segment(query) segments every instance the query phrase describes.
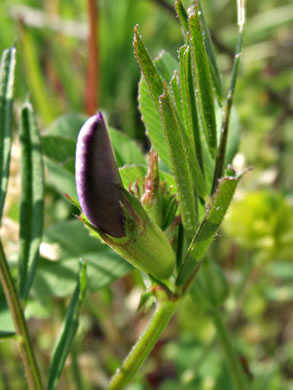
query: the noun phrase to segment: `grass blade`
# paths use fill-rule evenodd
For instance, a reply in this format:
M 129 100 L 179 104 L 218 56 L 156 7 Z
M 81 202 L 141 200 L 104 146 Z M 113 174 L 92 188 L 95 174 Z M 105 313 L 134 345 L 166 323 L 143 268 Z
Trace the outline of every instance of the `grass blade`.
M 87 284 L 86 265 L 83 261 L 81 268 L 78 280 L 77 285 L 74 292 L 68 309 L 66 315 L 63 326 L 58 339 L 55 346 L 50 366 L 49 375 L 48 385 L 47 389 L 52 390 L 56 389 L 57 385 L 67 357 L 70 351 L 72 344 L 74 338 L 78 329 L 79 323 L 79 315 L 82 304 L 85 296 Z
M 28 102 L 23 105 L 21 112 L 20 129 L 20 138 L 22 147 L 21 160 L 21 180 L 22 184 L 21 199 L 20 222 L 20 240 L 19 261 L 20 293 L 22 298 L 27 298 L 28 294 L 34 278 L 37 263 L 39 255 L 39 248 L 42 237 L 44 214 L 44 169 L 42 155 L 41 151 L 40 136 L 33 108 L 31 104 Z
M 220 180 L 218 188 L 211 201 L 209 206 L 208 206 L 206 214 L 195 235 L 191 243 L 183 264 L 179 272 L 176 282 L 177 287 L 187 289 L 199 267 L 200 263 L 207 251 L 219 227 L 222 222 L 233 196 L 238 183 L 242 175 L 241 174 L 235 177 L 225 177 Z
M 193 56 L 196 74 L 197 85 L 198 89 L 199 103 L 203 128 L 204 132 L 211 155 L 215 157 L 217 146 L 216 124 L 214 100 L 214 97 L 208 59 L 200 23 L 198 4 L 195 4 L 195 12 L 188 18 L 191 34 L 191 40 L 193 51 Z
M 0 192 L 0 224 L 2 217 L 8 183 L 10 159 L 12 140 L 12 128 L 13 106 L 13 92 L 15 76 L 16 50 L 14 47 L 4 51 L 1 58 L 0 71 Z

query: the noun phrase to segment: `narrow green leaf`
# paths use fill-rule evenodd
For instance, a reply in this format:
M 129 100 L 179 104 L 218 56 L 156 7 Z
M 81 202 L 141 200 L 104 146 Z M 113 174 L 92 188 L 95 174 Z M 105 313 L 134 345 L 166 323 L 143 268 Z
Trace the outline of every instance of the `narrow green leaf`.
M 205 198 L 206 192 L 206 183 L 200 167 L 199 163 L 193 150 L 192 149 L 190 141 L 187 136 L 186 131 L 183 125 L 180 121 L 179 114 L 175 111 L 174 106 L 170 100 L 169 93 L 166 88 L 166 90 L 164 90 L 168 92 L 168 99 L 171 110 L 172 108 L 173 117 L 170 118 L 174 118 L 176 122 L 176 127 L 178 127 L 179 134 L 182 141 L 185 152 L 189 166 L 190 172 L 191 170 L 192 181 L 194 188 L 200 197 Z M 168 143 L 168 140 L 165 129 L 164 128 L 165 135 Z M 164 121 L 162 117 L 163 123 Z M 170 136 L 173 137 L 173 135 Z
M 176 0 L 175 5 L 176 12 L 179 18 L 181 24 L 185 31 L 186 33 L 189 29 L 188 22 L 188 16 L 187 12 L 184 7 L 181 1 L 182 0 Z
M 16 52 L 15 47 L 4 51 L 1 58 L 0 71 L 0 224 L 1 221 L 8 184 L 9 170 L 12 139 L 12 128 L 13 106 L 13 92 L 15 76 Z
M 175 69 L 173 76 L 171 80 L 171 86 L 175 104 L 180 118 L 181 122 L 184 123 L 183 108 L 180 90 L 179 81 L 179 75 L 177 71 Z
M 193 185 L 200 196 L 204 197 L 206 192 L 205 183 L 198 163 L 190 146 L 190 142 L 186 136 L 186 131 L 180 122 L 179 115 L 176 110 L 176 107 L 172 105 L 166 83 L 162 100 L 165 104 L 160 104 L 159 107 L 166 140 L 162 137 L 161 126 L 153 130 L 157 133 L 155 137 L 151 137 L 154 147 L 164 161 L 174 170 L 175 164 L 178 164 L 177 160 L 182 158 L 181 153 L 173 155 L 176 148 L 176 142 L 179 144 L 178 148 L 184 150 L 187 155 L 185 158 L 187 164 L 185 167 L 187 173 L 191 171 L 192 179 L 191 185 Z M 155 107 L 158 107 L 159 97 L 161 100 L 160 91 L 163 92 L 163 84 L 159 73 L 147 52 L 136 29 L 135 32 L 134 46 L 136 54 L 146 82 L 152 95 Z M 178 135 L 180 141 L 173 140 L 174 136 L 168 128 L 167 122 L 172 125 Z M 154 107 L 150 107 L 148 111 L 149 115 L 158 120 Z M 171 117 L 170 121 L 166 115 L 170 111 Z M 163 105 L 163 112 L 166 108 L 165 116 L 161 109 Z M 169 77 L 172 78 L 172 73 L 169 71 Z M 179 190 L 177 181 L 176 180 L 178 192 Z M 188 229 L 192 229 L 191 224 Z M 185 229 L 188 226 L 186 222 Z M 172 152 L 173 145 L 175 148 Z
M 158 153 L 160 157 L 171 171 L 172 166 L 168 150 L 168 148 L 163 129 L 159 110 L 153 98 L 148 85 L 142 73 L 142 76 L 139 85 L 139 107 L 146 129 L 146 133 L 150 139 L 154 148 Z M 159 56 L 155 61 L 155 65 L 159 73 L 159 75 L 169 83 L 173 75 L 174 71 L 178 69 L 178 63 L 175 58 L 168 53 L 169 52 L 162 51 Z
M 193 136 L 190 132 L 191 129 L 189 125 L 188 101 L 187 94 L 185 86 L 185 68 L 184 64 L 185 62 L 184 57 L 185 59 L 184 54 L 188 46 L 186 44 L 180 48 L 178 52 L 179 57 L 180 69 L 179 73 L 180 85 L 180 89 L 182 101 L 183 110 L 184 122 L 187 133 L 190 139 L 190 143 L 191 141 L 193 145 Z
M 158 153 L 160 158 L 166 165 L 171 171 L 172 166 L 168 150 L 168 146 L 165 138 L 160 115 L 155 104 L 151 95 L 147 84 L 143 76 L 139 83 L 139 110 L 140 110 L 142 119 L 146 128 L 146 135 L 149 137 L 154 148 Z
M 48 390 L 52 390 L 56 389 L 57 384 L 64 366 L 66 359 L 70 351 L 72 344 L 74 338 L 78 329 L 79 323 L 79 317 L 81 306 L 85 296 L 87 284 L 86 265 L 83 261 L 81 268 L 77 284 L 68 309 L 67 311 L 62 330 L 56 343 L 52 357 L 49 371 Z
M 157 69 L 156 68 L 143 43 L 140 36 L 138 31 L 137 26 L 135 26 L 134 33 L 134 40 L 133 45 L 136 57 L 142 72 L 147 83 L 153 99 L 156 106 L 159 111 L 159 98 L 163 91 L 163 84 Z
M 183 59 L 183 64 L 184 68 L 183 72 L 184 74 L 184 78 L 182 87 L 185 91 L 187 111 L 187 118 L 188 134 L 190 134 L 198 162 L 200 166 L 202 172 L 204 175 L 204 170 L 203 161 L 201 141 L 200 132 L 200 127 L 198 117 L 196 101 L 195 96 L 195 91 L 192 73 L 191 54 L 190 48 L 188 46 L 184 52 Z
M 208 26 L 207 25 L 202 8 L 199 1 L 200 11 L 200 19 L 203 29 L 204 34 L 207 53 L 210 61 L 211 69 L 211 74 L 213 86 L 215 90 L 218 102 L 221 107 L 224 98 L 224 94 L 220 73 L 217 64 L 216 60 L 216 56 L 214 50 L 213 45 Z
M 21 180 L 22 184 L 21 199 L 20 222 L 20 239 L 19 262 L 20 292 L 23 298 L 27 297 L 34 278 L 37 263 L 39 255 L 39 248 L 42 237 L 44 213 L 44 171 L 39 132 L 33 108 L 28 101 L 22 108 L 21 112 L 20 129 L 20 138 L 22 147 L 21 164 Z
M 200 109 L 203 128 L 209 149 L 213 157 L 215 156 L 217 147 L 216 124 L 214 100 L 210 69 L 203 36 L 201 29 L 198 6 L 195 6 L 195 11 L 189 18 L 189 23 L 191 34 L 191 39 L 193 51 L 193 56 L 196 74 Z
M 136 56 L 143 75 L 141 78 L 139 85 L 139 108 L 146 127 L 147 133 L 155 149 L 158 153 L 160 157 L 169 168 L 172 169 L 172 167 L 167 144 L 162 127 L 159 104 L 159 97 L 163 91 L 163 84 L 158 70 L 149 55 L 143 43 L 136 27 L 135 29 L 134 40 L 133 44 Z M 169 72 L 170 67 L 161 63 L 161 70 L 163 69 L 166 77 L 166 72 Z M 164 62 L 162 58 L 159 58 L 159 61 Z M 170 77 L 172 77 L 172 71 Z
M 183 264 L 179 272 L 176 282 L 176 286 L 186 288 L 189 282 L 197 271 L 201 261 L 206 253 L 226 213 L 233 196 L 238 183 L 242 175 L 241 174 L 235 177 L 225 177 L 219 181 L 219 184 L 216 193 L 214 194 L 209 206 L 207 208 L 206 214 L 195 235 L 191 243 Z
M 184 228 L 186 229 L 188 236 L 192 235 L 195 230 L 197 222 L 197 213 L 195 205 L 195 197 L 192 182 L 192 178 L 182 136 L 182 129 L 179 124 L 173 109 L 168 92 L 167 87 L 165 87 L 164 94 L 160 96 L 161 113 L 165 135 L 166 137 L 172 162 L 175 179 L 177 187 L 179 203 L 183 221 Z

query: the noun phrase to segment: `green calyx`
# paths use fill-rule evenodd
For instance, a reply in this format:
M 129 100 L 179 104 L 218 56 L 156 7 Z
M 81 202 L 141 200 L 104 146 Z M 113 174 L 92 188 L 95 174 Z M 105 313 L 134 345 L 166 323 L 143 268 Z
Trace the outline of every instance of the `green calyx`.
M 121 204 L 125 217 L 125 229 L 126 235 L 121 238 L 112 237 L 107 234 L 100 234 L 104 241 L 126 260 L 139 270 L 149 274 L 160 281 L 168 279 L 171 275 L 175 264 L 175 254 L 166 236 L 156 223 L 154 223 L 139 201 L 133 196 L 123 189 L 123 199 Z

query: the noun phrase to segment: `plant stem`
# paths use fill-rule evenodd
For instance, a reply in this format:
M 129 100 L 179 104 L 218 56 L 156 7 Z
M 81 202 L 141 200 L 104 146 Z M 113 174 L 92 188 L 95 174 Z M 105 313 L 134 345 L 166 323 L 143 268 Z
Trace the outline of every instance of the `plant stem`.
M 243 23 L 239 24 L 239 32 L 235 55 L 233 64 L 231 80 L 223 111 L 223 118 L 222 122 L 221 131 L 220 143 L 218 153 L 216 160 L 212 189 L 212 195 L 216 190 L 219 178 L 223 177 L 226 153 L 226 149 L 228 137 L 228 133 L 230 120 L 230 116 L 233 103 L 234 94 L 237 80 L 240 61 L 242 51 L 244 31 L 244 20 Z
M 241 364 L 239 357 L 236 352 L 232 343 L 232 341 L 220 310 L 215 307 L 212 312 L 214 323 L 217 330 L 217 335 L 222 345 L 225 355 L 227 364 L 229 369 L 229 373 L 231 376 L 235 390 L 247 390 L 247 382 Z
M 175 312 L 179 301 L 169 300 L 157 304 L 157 308 L 144 333 L 140 337 L 124 361 L 120 369 L 117 370 L 109 385 L 108 390 L 122 390 L 126 384 L 130 381 L 133 376 L 143 363 L 152 350 L 169 321 Z
M 11 312 L 17 334 L 20 347 L 20 350 L 30 390 L 42 390 L 42 386 L 41 379 L 35 356 L 32 347 L 26 323 L 21 306 L 16 290 L 9 268 L 5 255 L 1 241 L 0 242 L 0 279 L 9 308 Z

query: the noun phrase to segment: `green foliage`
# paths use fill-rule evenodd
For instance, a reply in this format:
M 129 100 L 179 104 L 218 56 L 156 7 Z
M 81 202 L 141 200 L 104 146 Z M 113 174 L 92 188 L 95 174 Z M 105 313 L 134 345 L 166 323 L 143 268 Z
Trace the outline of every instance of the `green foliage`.
M 212 156 L 215 156 L 217 143 L 216 130 L 216 120 L 215 115 L 214 100 L 210 70 L 208 59 L 202 32 L 201 30 L 199 10 L 197 5 L 194 12 L 189 18 L 188 21 L 190 28 L 192 49 L 196 73 L 197 89 L 198 87 L 199 104 L 202 115 L 202 121 L 204 132 L 208 146 Z
M 184 286 L 198 270 L 200 262 L 207 251 L 225 215 L 233 197 L 237 185 L 240 179 L 241 175 L 234 177 L 225 177 L 221 179 L 217 190 L 207 208 L 206 214 L 203 219 L 191 243 L 182 267 L 177 278 L 176 284 L 180 287 Z
M 42 237 L 44 214 L 44 170 L 41 150 L 39 129 L 37 125 L 34 111 L 30 103 L 26 103 L 22 108 L 21 112 L 20 127 L 20 137 L 22 146 L 21 167 L 22 188 L 21 199 L 20 222 L 20 237 L 19 262 L 19 276 L 20 274 L 19 288 L 22 298 L 27 298 L 35 275 L 39 254 L 39 247 L 42 241 Z
M 65 318 L 63 328 L 56 343 L 53 353 L 49 371 L 48 390 L 52 390 L 56 388 L 60 376 L 67 357 L 72 347 L 72 343 L 78 329 L 80 309 L 85 297 L 87 284 L 86 263 L 82 263 L 76 288 L 75 289 L 68 309 Z
M 122 0 L 117 3 L 101 0 L 97 17 L 97 48 L 100 57 L 96 92 L 99 97 L 99 109 L 106 113 L 110 124 L 120 130 L 110 129 L 110 135 L 124 187 L 141 200 L 148 168 L 145 153 L 150 146 L 144 132 L 159 155 L 160 180 L 165 232 L 177 257 L 177 268 L 167 283 L 171 297 L 177 280 L 177 292 L 190 291 L 178 306 L 178 312 L 141 371 L 127 388 L 137 390 L 156 388 L 160 390 L 238 390 L 242 386 L 233 382 L 239 355 L 252 390 L 288 390 L 292 388 L 291 368 L 293 359 L 290 335 L 292 288 L 292 167 L 292 53 L 290 31 L 292 20 L 292 6 L 289 0 L 263 0 L 247 3 L 247 23 L 244 43 L 245 51 L 234 100 L 237 106 L 231 112 L 223 165 L 232 164 L 237 171 L 253 167 L 241 182 L 225 219 L 225 215 L 239 176 L 221 181 L 217 192 L 210 198 L 215 168 L 215 160 L 225 119 L 226 91 L 229 84 L 237 35 L 235 19 L 236 1 L 176 1 L 177 20 L 170 8 L 159 8 L 162 2 Z M 13 282 L 20 286 L 23 308 L 44 380 L 48 384 L 47 366 L 51 355 L 49 388 L 105 388 L 108 378 L 120 365 L 120 360 L 133 343 L 144 322 L 143 313 L 138 313 L 135 321 L 135 307 L 142 288 L 141 275 L 98 239 L 90 234 L 75 217 L 79 208 L 66 202 L 64 192 L 77 199 L 74 176 L 76 138 L 85 120 L 88 68 L 87 3 L 81 0 L 61 1 L 12 0 L 0 2 L 0 51 L 18 41 L 17 60 L 14 47 L 2 52 L 0 72 L 0 196 L 1 236 Z M 0 289 L 0 390 L 26 388 L 20 360 L 14 346 L 21 339 L 12 322 L 2 285 Z M 10 160 L 13 132 L 24 118 L 12 115 L 22 107 L 22 115 L 32 113 L 31 107 L 21 105 L 28 93 L 36 110 L 41 138 L 34 119 L 30 128 L 24 126 L 21 138 L 21 164 L 17 133 Z M 222 344 L 215 313 L 220 314 L 233 342 L 235 368 L 227 365 L 227 345 Z M 136 34 L 136 48 L 142 73 L 138 89 L 139 114 L 136 109 L 139 72 L 131 47 L 133 27 L 138 22 L 143 40 Z M 143 274 L 148 300 L 143 310 L 158 298 L 156 282 Z M 79 263 L 81 258 L 87 262 L 87 295 L 80 314 L 81 296 L 85 286 L 85 269 L 80 273 Z M 42 183 L 41 148 L 45 165 L 45 188 Z M 53 355 L 50 350 L 59 332 L 59 336 Z M 20 226 L 20 247 L 15 247 Z M 22 177 L 21 189 L 19 185 L 19 171 Z M 68 308 L 64 322 L 64 307 Z M 44 233 L 41 239 L 44 215 Z
M 4 51 L 1 58 L 0 71 L 0 191 L 1 189 L 0 198 L 0 222 L 2 217 L 8 182 L 10 159 L 12 140 L 12 126 L 13 104 L 13 96 L 15 73 L 15 66 L 16 58 L 15 47 Z
M 51 296 L 63 297 L 68 296 L 71 292 L 75 283 L 79 267 L 79 259 L 82 257 L 87 263 L 88 281 L 87 283 L 89 291 L 95 291 L 111 283 L 115 280 L 120 278 L 130 271 L 131 267 L 115 253 L 105 245 L 95 238 L 90 236 L 88 232 L 77 219 L 58 223 L 45 231 L 43 242 L 49 245 L 48 253 L 49 259 L 43 258 L 40 261 L 37 274 L 34 281 L 33 289 L 34 295 L 46 300 Z

